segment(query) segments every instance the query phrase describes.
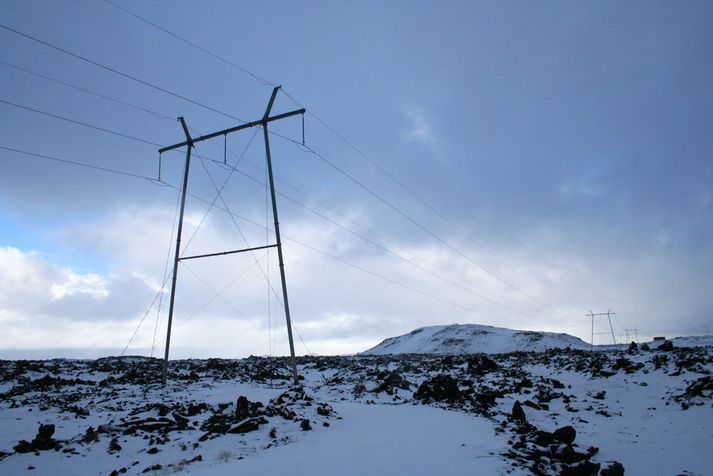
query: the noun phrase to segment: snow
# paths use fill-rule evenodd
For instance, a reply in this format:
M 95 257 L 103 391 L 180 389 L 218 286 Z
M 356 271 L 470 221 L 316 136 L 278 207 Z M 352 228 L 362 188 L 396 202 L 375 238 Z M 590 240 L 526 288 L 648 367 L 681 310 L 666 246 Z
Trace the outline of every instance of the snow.
M 504 353 L 518 351 L 542 351 L 554 348 L 589 349 L 589 345 L 580 339 L 570 335 L 558 333 L 525 331 L 474 324 L 461 325 L 455 324 L 446 326 L 430 326 L 417 329 L 408 334 L 397 337 L 387 339 L 373 348 L 365 351 L 363 355 L 377 355 L 411 353 L 435 353 L 448 354 L 471 353 Z
M 493 437 L 493 424 L 489 421 L 436 408 L 401 405 L 368 405 L 356 403 L 342 403 L 334 407 L 344 419 L 327 431 L 306 436 L 299 444 L 277 447 L 237 462 L 220 463 L 190 471 L 197 476 L 217 476 L 232 471 L 244 474 L 339 475 L 393 475 L 398 474 L 421 475 L 449 474 L 453 476 L 479 474 L 502 474 L 506 468 L 498 454 L 504 442 L 502 437 Z
M 671 474 L 708 475 L 713 467 L 713 348 L 709 337 L 676 337 L 673 349 L 626 352 L 626 346 L 590 351 L 555 347 L 578 342 L 563 334 L 533 333 L 475 325 L 469 326 L 434 326 L 384 342 L 378 351 L 406 352 L 398 354 L 300 358 L 299 369 L 305 394 L 292 392 L 284 404 L 278 402 L 289 386 L 288 359 L 277 358 L 171 361 L 169 386 L 156 384 L 160 361 L 137 357 L 91 360 L 0 361 L 0 475 L 109 475 L 124 468 L 126 475 L 187 473 L 196 475 L 241 474 L 347 475 L 440 474 L 531 474 L 526 452 L 533 447 L 533 431 L 550 432 L 568 425 L 577 429 L 573 450 L 582 454 L 593 447 L 589 462 L 605 467 L 614 460 L 623 464 L 627 474 Z M 239 396 L 264 404 L 255 414 L 267 420 L 246 434 L 206 429 L 212 417 L 231 416 L 229 428 L 248 421 L 237 416 Z M 40 424 L 54 424 L 58 449 L 21 453 L 14 450 L 21 440 L 32 441 Z M 445 377 L 455 385 L 456 399 L 418 397 L 428 383 Z M 189 419 L 187 426 L 169 431 L 137 430 L 136 421 L 179 421 L 181 413 Z M 544 475 L 561 473 L 561 462 L 540 459 Z M 513 403 L 521 403 L 528 424 L 513 421 Z M 104 428 L 96 442 L 82 441 L 88 427 Z M 462 347 L 489 349 L 493 354 L 452 353 Z M 272 406 L 296 412 L 290 417 L 267 409 Z M 188 415 L 187 406 L 202 404 L 204 409 Z M 522 345 L 550 350 L 523 353 Z M 109 452 L 113 437 L 122 449 Z M 306 432 L 301 425 L 305 419 L 312 425 Z M 703 391 L 690 391 L 698 383 Z

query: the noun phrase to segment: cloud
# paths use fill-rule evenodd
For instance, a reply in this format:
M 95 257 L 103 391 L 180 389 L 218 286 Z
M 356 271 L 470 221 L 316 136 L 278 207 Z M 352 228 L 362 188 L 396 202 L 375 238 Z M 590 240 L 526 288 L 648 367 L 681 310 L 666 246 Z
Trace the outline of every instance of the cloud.
M 409 122 L 408 130 L 405 135 L 405 141 L 418 144 L 428 147 L 436 145 L 439 141 L 435 132 L 427 119 L 425 114 L 421 109 L 414 107 L 407 107 L 404 113 L 408 122 Z
M 584 314 L 611 307 L 616 311 L 615 332 L 637 326 L 640 336 L 710 332 L 710 317 L 713 307 L 706 295 L 705 266 L 699 270 L 662 253 L 654 243 L 635 252 L 613 250 L 609 247 L 585 249 L 570 234 L 530 231 L 524 245 L 485 244 L 488 250 L 454 236 L 445 238 L 470 259 L 427 239 L 387 246 L 395 253 L 417 263 L 419 267 L 381 252 L 332 224 L 303 219 L 283 220 L 285 266 L 298 353 L 351 353 L 363 350 L 387 338 L 427 325 L 472 322 L 513 328 L 565 332 L 589 339 L 589 323 Z M 124 348 L 161 285 L 167 255 L 173 209 L 118 209 L 93 222 L 67 228 L 58 235 L 84 253 L 105 255 L 109 263 L 108 271 L 83 273 L 54 263 L 51 257 L 10 247 L 0 248 L 0 320 L 6 330 L 0 339 L 0 349 L 83 348 Z M 179 270 L 172 356 L 215 356 L 232 357 L 287 353 L 284 314 L 280 306 L 281 292 L 275 251 L 183 262 Z M 244 246 L 238 233 L 218 212 L 205 221 L 190 248 L 196 252 L 226 250 Z M 154 306 L 134 338 L 129 352 L 162 347 L 165 329 L 167 290 L 163 292 L 161 314 Z M 244 232 L 253 246 L 265 240 L 264 231 L 245 224 Z M 203 214 L 199 211 L 187 220 L 186 237 Z M 343 261 L 336 260 L 297 243 L 306 243 Z M 274 294 L 265 284 L 268 275 Z

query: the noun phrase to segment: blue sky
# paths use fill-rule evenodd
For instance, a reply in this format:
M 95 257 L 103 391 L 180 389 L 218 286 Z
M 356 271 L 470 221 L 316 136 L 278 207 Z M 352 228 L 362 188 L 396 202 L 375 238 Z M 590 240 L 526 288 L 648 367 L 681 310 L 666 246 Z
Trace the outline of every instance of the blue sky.
M 707 2 L 201 2 L 139 2 L 116 0 L 117 4 L 231 62 L 236 68 L 193 48 L 105 2 L 5 2 L 2 24 L 243 120 L 260 118 L 275 83 L 312 113 L 305 117 L 306 144 L 384 200 L 379 200 L 316 157 L 277 136 L 272 141 L 278 190 L 291 198 L 278 197 L 295 322 L 311 352 L 350 353 L 421 325 L 466 322 L 568 332 L 589 339 L 586 311 L 616 310 L 616 333 L 636 327 L 641 335 L 712 333 L 713 301 L 710 296 L 713 219 L 713 90 L 713 7 Z M 2 349 L 124 348 L 162 283 L 177 192 L 142 179 L 114 175 L 0 150 L 0 246 L 4 271 L 0 318 L 10 331 L 0 343 Z M 182 115 L 197 134 L 233 126 L 238 122 L 1 29 L 0 99 L 163 145 L 183 140 L 177 117 Z M 216 354 L 230 356 L 284 352 L 284 328 L 274 296 L 268 305 L 267 269 L 276 287 L 275 257 L 264 253 L 193 264 L 179 275 L 178 321 L 188 320 L 176 333 L 176 356 Z M 0 146 L 155 177 L 157 170 L 157 147 L 0 103 Z M 251 245 L 265 242 L 265 187 L 235 173 L 222 193 L 237 221 Z M 229 215 L 213 208 L 197 232 L 191 250 L 206 253 L 245 245 Z M 247 131 L 228 137 L 230 163 L 247 147 L 240 170 L 264 181 L 263 136 Z M 190 191 L 210 202 L 216 196 L 210 178 L 221 184 L 228 173 L 213 162 L 193 161 Z M 138 351 L 160 347 L 164 316 L 151 309 L 131 344 Z M 183 154 L 164 156 L 163 179 L 178 185 Z M 207 204 L 191 197 L 187 211 L 188 237 L 202 220 Z M 274 125 L 273 132 L 301 141 L 301 121 L 295 117 Z M 223 161 L 222 141 L 198 146 L 200 156 Z M 284 112 L 300 106 L 280 93 L 273 111 Z M 25 69 L 75 86 L 68 87 L 16 69 Z M 330 222 L 294 203 L 290 198 L 331 218 Z M 247 269 L 218 299 L 213 295 Z M 307 244 L 342 260 L 330 258 L 298 243 Z M 356 149 L 328 129 L 338 130 Z M 76 86 L 111 98 L 88 94 Z

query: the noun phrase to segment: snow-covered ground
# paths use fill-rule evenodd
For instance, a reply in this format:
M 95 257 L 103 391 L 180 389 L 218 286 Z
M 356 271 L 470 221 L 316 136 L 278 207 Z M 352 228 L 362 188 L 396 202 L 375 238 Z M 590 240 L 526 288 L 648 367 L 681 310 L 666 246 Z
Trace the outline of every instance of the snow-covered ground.
M 171 362 L 169 386 L 157 385 L 161 362 L 144 358 L 109 358 L 96 360 L 0 361 L 0 474 L 168 474 L 184 472 L 199 475 L 238 474 L 457 474 L 619 474 L 617 462 L 630 474 L 713 474 L 713 379 L 713 347 L 681 348 L 674 346 L 665 350 L 608 350 L 597 352 L 566 349 L 498 354 L 424 354 L 299 358 L 303 390 L 289 390 L 288 359 L 272 358 L 189 360 Z

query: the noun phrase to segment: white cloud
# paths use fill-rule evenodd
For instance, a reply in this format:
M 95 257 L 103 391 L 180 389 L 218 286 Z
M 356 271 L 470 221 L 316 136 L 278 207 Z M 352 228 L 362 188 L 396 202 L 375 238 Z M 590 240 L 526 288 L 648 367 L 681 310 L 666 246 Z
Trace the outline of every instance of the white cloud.
M 566 332 L 588 339 L 587 310 L 613 307 L 617 313 L 614 330 L 638 326 L 640 336 L 663 333 L 710 332 L 710 308 L 705 308 L 705 280 L 687 267 L 661 255 L 643 253 L 626 259 L 611 253 L 586 255 L 564 236 L 541 233 L 528 236 L 527 245 L 509 249 L 492 243 L 488 252 L 452 238 L 447 238 L 459 249 L 502 279 L 498 279 L 451 250 L 429 242 L 413 242 L 393 250 L 457 284 L 460 288 L 372 248 L 330 223 L 284 220 L 283 233 L 402 285 L 400 286 L 326 257 L 285 238 L 284 242 L 287 276 L 293 320 L 311 353 L 350 353 L 365 349 L 388 337 L 426 325 L 470 322 L 525 329 Z M 62 237 L 87 254 L 102 253 L 110 262 L 109 272 L 80 273 L 33 252 L 0 247 L 0 320 L 6 330 L 0 337 L 0 349 L 77 348 L 87 347 L 124 348 L 161 283 L 167 252 L 173 209 L 137 209 L 115 211 L 98 221 L 63 231 Z M 284 313 L 272 296 L 268 326 L 267 287 L 262 273 L 250 253 L 186 262 L 180 267 L 173 339 L 173 356 L 239 356 L 287 352 Z M 244 246 L 235 230 L 221 222 L 219 213 L 207 220 L 190 249 L 197 251 L 220 251 Z M 133 340 L 131 349 L 161 348 L 165 331 L 166 292 L 161 316 L 153 309 Z M 277 293 L 281 296 L 275 251 L 271 253 L 268 268 L 266 251 L 254 254 Z M 244 228 L 253 246 L 265 239 L 263 229 Z M 536 303 L 533 299 L 556 307 L 564 316 Z M 306 352 L 298 335 L 294 336 L 299 354 Z M 221 297 L 215 299 L 213 291 L 222 291 Z M 474 313 L 446 302 L 481 312 Z
M 405 137 L 406 141 L 415 143 L 429 147 L 435 145 L 439 142 L 436 134 L 423 111 L 419 108 L 415 107 L 407 107 L 404 113 L 409 124 Z

